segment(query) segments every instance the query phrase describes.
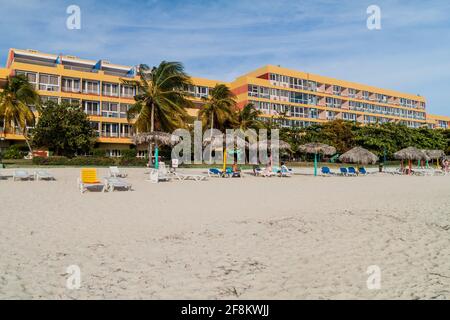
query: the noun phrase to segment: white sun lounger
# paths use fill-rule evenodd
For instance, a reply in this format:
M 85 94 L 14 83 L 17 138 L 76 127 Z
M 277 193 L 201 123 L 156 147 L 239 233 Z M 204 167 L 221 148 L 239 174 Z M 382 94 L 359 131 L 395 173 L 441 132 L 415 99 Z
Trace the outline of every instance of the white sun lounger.
M 30 175 L 27 171 L 23 170 L 14 170 L 13 175 L 13 181 L 20 180 L 28 180 L 34 176 Z
M 113 177 L 118 177 L 123 178 L 127 177 L 127 174 L 123 172 L 121 172 L 119 168 L 116 166 L 113 166 L 109 167 L 110 176 Z
M 107 190 L 111 192 L 115 190 L 116 189 L 125 189 L 129 191 L 131 190 L 132 186 L 130 183 L 121 178 L 115 177 L 107 177 L 109 178 L 105 178 L 105 185 Z
M 179 173 L 175 172 L 174 174 L 180 181 L 189 180 L 202 181 L 206 181 L 208 176 L 196 174 L 191 174 Z
M 34 178 L 36 181 L 43 180 L 56 180 L 54 176 L 48 172 L 44 170 L 39 170 L 34 172 Z

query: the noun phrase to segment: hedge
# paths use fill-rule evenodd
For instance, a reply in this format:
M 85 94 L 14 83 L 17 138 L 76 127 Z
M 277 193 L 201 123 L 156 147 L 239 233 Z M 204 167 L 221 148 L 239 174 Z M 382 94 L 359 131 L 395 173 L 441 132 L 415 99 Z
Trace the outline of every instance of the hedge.
M 46 157 L 48 158 L 40 157 L 33 157 L 33 164 L 37 165 L 46 166 L 46 165 L 51 166 L 145 166 L 149 162 L 145 159 L 137 158 L 122 158 L 100 157 L 87 157 L 83 156 L 71 158 L 64 157 L 58 156 Z

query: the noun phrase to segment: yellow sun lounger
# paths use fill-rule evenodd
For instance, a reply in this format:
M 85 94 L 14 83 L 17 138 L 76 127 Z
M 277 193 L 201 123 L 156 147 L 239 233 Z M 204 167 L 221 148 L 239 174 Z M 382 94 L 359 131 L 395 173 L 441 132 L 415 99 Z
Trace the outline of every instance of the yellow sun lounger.
M 78 178 L 78 183 L 81 194 L 88 190 L 89 187 L 101 187 L 102 192 L 106 191 L 105 190 L 105 184 L 98 179 L 97 176 L 97 169 L 83 168 L 80 173 L 80 178 Z

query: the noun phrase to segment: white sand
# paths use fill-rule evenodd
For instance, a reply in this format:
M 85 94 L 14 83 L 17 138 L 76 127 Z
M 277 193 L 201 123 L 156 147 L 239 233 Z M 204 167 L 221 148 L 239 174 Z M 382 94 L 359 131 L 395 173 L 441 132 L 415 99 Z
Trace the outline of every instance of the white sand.
M 89 192 L 81 196 L 75 182 L 80 169 L 48 169 L 58 177 L 58 182 L 16 182 L 0 180 L 0 298 L 66 299 L 127 298 L 286 299 L 322 298 L 326 299 L 371 298 L 450 298 L 450 177 L 415 177 L 376 175 L 356 178 L 296 176 L 292 178 L 262 178 L 226 179 L 212 178 L 205 182 L 184 181 L 155 184 L 145 182 L 144 169 L 127 169 L 135 191 L 107 193 Z M 66 289 L 66 267 L 78 264 L 82 273 L 80 290 Z M 366 269 L 371 265 L 378 265 L 381 269 L 381 290 L 368 290 Z M 106 175 L 106 169 L 100 169 L 101 176 Z

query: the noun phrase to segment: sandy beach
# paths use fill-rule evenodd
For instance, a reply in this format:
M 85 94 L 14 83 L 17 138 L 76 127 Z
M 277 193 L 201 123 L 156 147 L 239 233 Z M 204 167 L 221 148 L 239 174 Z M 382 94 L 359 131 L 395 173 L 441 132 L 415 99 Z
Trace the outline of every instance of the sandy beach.
M 375 174 L 364 177 L 316 177 L 299 175 L 289 178 L 258 178 L 249 176 L 233 179 L 211 178 L 206 182 L 178 181 L 155 184 L 145 181 L 144 169 L 125 169 L 134 191 L 109 193 L 89 192 L 80 195 L 76 182 L 80 169 L 47 169 L 57 177 L 56 182 L 0 180 L 0 299 L 136 299 L 349 299 L 450 299 L 450 176 L 412 177 Z M 76 291 L 66 288 L 67 267 L 76 264 L 81 269 L 81 288 Z M 367 267 L 377 265 L 381 272 L 381 289 L 370 290 L 367 286 Z M 99 169 L 100 176 L 107 176 L 107 169 Z

